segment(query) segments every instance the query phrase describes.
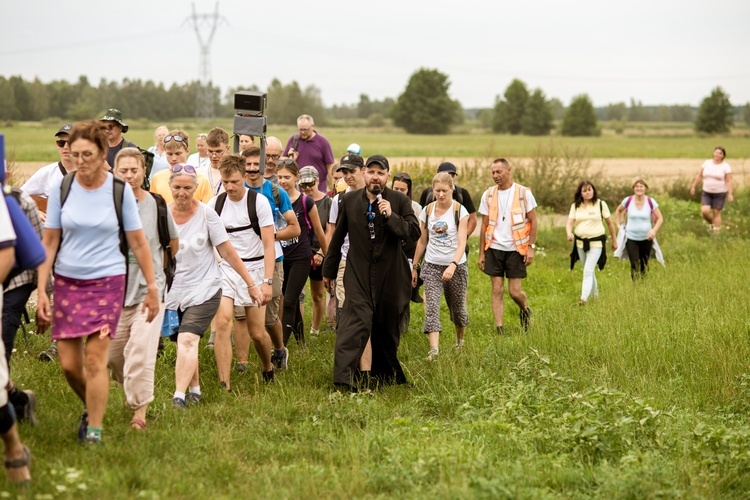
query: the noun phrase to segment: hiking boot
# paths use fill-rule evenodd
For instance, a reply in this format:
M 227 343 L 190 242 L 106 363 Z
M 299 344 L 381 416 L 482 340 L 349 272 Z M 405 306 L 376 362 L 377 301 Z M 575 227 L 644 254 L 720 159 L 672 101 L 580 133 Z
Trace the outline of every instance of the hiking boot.
M 428 351 L 427 360 L 430 361 L 437 361 L 439 354 L 439 349 L 437 348 L 432 348 Z
M 272 357 L 272 362 L 275 368 L 276 369 L 281 371 L 286 370 L 288 366 L 288 362 L 289 354 L 288 350 L 285 346 L 282 350 L 278 351 L 274 350 Z
M 49 348 L 39 354 L 39 360 L 47 362 L 54 362 L 58 361 L 58 353 L 56 343 L 52 343 Z
M 186 405 L 197 404 L 201 403 L 203 399 L 201 394 L 193 393 L 187 393 L 184 400 L 185 404 Z
M 216 335 L 216 331 L 211 331 L 211 333 L 208 341 L 206 345 L 206 349 L 213 350 L 214 348 L 214 343 Z
M 175 408 L 180 409 L 185 409 L 186 407 L 186 403 L 185 399 L 177 398 L 179 397 L 174 397 L 172 402 L 172 406 Z
M 532 313 L 531 308 L 527 306 L 525 309 L 520 311 L 520 322 L 521 326 L 525 332 L 528 332 L 530 324 L 530 320 Z
M 78 430 L 78 439 L 80 443 L 86 440 L 88 427 L 88 415 L 85 409 L 80 418 L 81 419 Z
M 266 372 L 262 372 L 262 377 L 265 383 L 273 383 L 275 380 L 274 374 L 274 370 L 273 369 L 271 370 Z

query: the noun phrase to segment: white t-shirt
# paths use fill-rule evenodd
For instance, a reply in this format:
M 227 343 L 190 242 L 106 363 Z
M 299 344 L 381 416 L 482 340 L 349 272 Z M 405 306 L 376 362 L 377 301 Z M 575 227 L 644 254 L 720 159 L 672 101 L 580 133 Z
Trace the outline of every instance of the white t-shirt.
M 732 173 L 731 167 L 725 162 L 716 165 L 712 160 L 707 160 L 702 165 L 703 185 L 702 190 L 707 193 L 717 194 L 729 192 L 725 179 L 726 174 Z
M 61 210 L 60 184 L 53 186 L 49 196 L 45 228 L 54 229 L 62 229 L 62 240 L 55 261 L 55 272 L 69 278 L 86 280 L 127 274 L 125 259 L 120 250 L 119 228 L 113 195 L 113 175 L 107 172 L 107 177 L 101 186 L 92 190 L 85 189 L 74 179 L 64 205 Z M 124 187 L 122 211 L 123 227 L 125 231 L 134 231 L 142 228 L 135 197 L 129 184 L 125 183 Z
M 427 218 L 427 208 L 423 209 L 418 219 L 423 223 L 427 221 L 428 225 L 428 243 L 425 252 L 425 261 L 432 264 L 441 265 L 449 265 L 454 259 L 455 253 L 458 246 L 458 228 L 455 223 L 454 206 L 452 203 L 446 212 L 439 217 L 435 215 L 436 206 L 432 213 Z M 464 206 L 459 204 L 459 222 L 469 216 L 468 212 Z M 460 264 L 466 262 L 466 253 L 462 252 L 460 260 L 457 262 Z
M 211 187 L 214 196 L 215 196 L 225 191 L 223 185 L 221 178 L 220 171 L 212 168 L 209 161 L 209 164 L 205 167 L 197 169 L 199 175 L 202 175 L 207 178 Z
M 338 200 L 340 193 L 334 196 L 330 210 L 329 215 L 329 220 L 328 222 L 335 225 L 337 223 L 338 215 L 338 211 L 339 205 Z M 341 259 L 346 260 L 350 244 L 349 242 L 348 232 L 344 239 L 344 241 L 341 247 Z M 345 192 L 348 192 L 352 190 L 352 186 L 348 186 Z
M 228 232 L 229 240 L 232 244 L 241 258 L 246 259 L 262 256 L 264 251 L 261 237 L 256 234 L 254 229 L 250 227 L 244 230 L 235 232 Z M 226 230 L 247 226 L 251 224 L 247 206 L 247 187 L 241 201 L 232 201 L 227 195 L 220 218 Z M 255 204 L 259 227 L 274 226 L 274 220 L 270 205 L 265 196 L 257 195 Z M 259 260 L 245 263 L 248 269 L 262 268 L 265 262 L 261 259 Z M 214 197 L 208 204 L 209 208 L 214 209 L 218 198 Z
M 423 210 L 421 206 L 418 202 L 414 201 L 411 202 L 413 211 L 416 217 L 419 219 L 421 215 Z
M 30 195 L 37 196 L 49 196 L 51 190 L 55 185 L 60 186 L 63 176 L 57 161 L 40 168 L 22 185 L 21 190 Z
M 197 152 L 190 155 L 186 160 L 186 164 L 191 165 L 197 168 L 197 169 L 201 169 L 210 168 L 210 160 L 208 156 L 201 158 L 199 153 Z
M 176 271 L 172 287 L 166 296 L 166 309 L 180 309 L 184 310 L 188 307 L 202 304 L 215 295 L 221 285 L 222 275 L 213 253 L 213 248 L 229 240 L 227 233 L 221 220 L 213 209 L 200 202 L 198 209 L 191 219 L 183 224 L 176 224 L 179 235 L 179 250 L 176 256 Z
M 516 191 L 517 184 L 513 183 L 507 190 L 498 190 L 497 194 L 498 198 L 497 202 L 498 214 L 490 248 L 505 251 L 515 251 L 516 249 L 512 231 L 512 224 L 523 222 L 524 214 L 517 214 L 515 218 L 520 219 L 513 221 L 511 215 L 511 211 L 513 203 L 513 198 L 517 196 Z M 491 187 L 482 194 L 479 213 L 486 217 L 489 213 L 489 206 L 487 200 L 490 192 L 495 187 Z M 526 209 L 527 213 L 536 208 L 537 204 L 531 190 L 527 188 L 525 191 Z

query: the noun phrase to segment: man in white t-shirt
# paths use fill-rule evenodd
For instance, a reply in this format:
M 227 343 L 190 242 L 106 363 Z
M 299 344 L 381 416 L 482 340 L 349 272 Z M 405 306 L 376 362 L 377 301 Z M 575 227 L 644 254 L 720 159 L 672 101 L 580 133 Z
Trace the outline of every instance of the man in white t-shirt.
M 35 200 L 44 220 L 44 214 L 46 211 L 46 201 L 53 186 L 60 184 L 62 179 L 67 172 L 71 172 L 77 170 L 77 165 L 71 160 L 68 140 L 73 124 L 69 123 L 62 125 L 55 135 L 55 139 L 57 149 L 60 156 L 60 160 L 42 167 L 38 170 L 21 186 L 21 190 L 32 197 Z
M 220 162 L 223 156 L 229 153 L 230 150 L 228 133 L 219 127 L 215 127 L 209 131 L 206 138 L 207 148 L 207 153 L 210 161 L 209 165 L 201 169 L 198 169 L 198 173 L 202 175 L 208 179 L 215 197 L 224 190 L 219 168 Z
M 214 322 L 216 329 L 214 348 L 220 384 L 225 390 L 231 390 L 230 381 L 232 354 L 231 332 L 235 307 L 244 307 L 248 333 L 254 344 L 261 361 L 264 378 L 270 380 L 273 376 L 273 365 L 271 359 L 272 342 L 265 328 L 265 305 L 272 296 L 272 280 L 274 269 L 274 220 L 270 204 L 264 196 L 254 193 L 255 202 L 254 206 L 260 235 L 255 231 L 248 204 L 249 189 L 244 186 L 245 158 L 239 155 L 227 154 L 221 160 L 219 168 L 225 193 L 214 198 L 207 204 L 218 212 L 232 243 L 254 281 L 255 286 L 248 288 L 238 273 L 225 262 L 221 263 L 222 279 L 222 297 Z
M 526 267 L 533 263 L 537 230 L 536 202 L 530 189 L 511 181 L 511 165 L 503 158 L 498 158 L 492 162 L 492 176 L 496 185 L 485 191 L 481 198 L 479 213 L 483 215 L 480 236 L 478 267 L 492 278 L 492 308 L 497 334 L 504 334 L 504 278 L 508 277 L 508 287 L 509 295 L 520 308 L 520 320 L 523 330 L 528 331 L 532 309 L 527 305 L 527 296 L 522 290 L 522 279 L 526 277 Z

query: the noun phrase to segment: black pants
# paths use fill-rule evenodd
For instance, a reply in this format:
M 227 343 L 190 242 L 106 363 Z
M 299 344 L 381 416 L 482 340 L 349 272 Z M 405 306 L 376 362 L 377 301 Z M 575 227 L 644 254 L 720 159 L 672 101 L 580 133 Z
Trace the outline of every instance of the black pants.
M 5 356 L 9 366 L 11 356 L 14 346 L 16 335 L 22 321 L 22 317 L 26 307 L 27 302 L 36 285 L 32 283 L 21 286 L 9 291 L 5 292 L 3 296 L 2 321 L 2 338 L 5 348 Z
M 642 275 L 645 274 L 648 268 L 648 263 L 653 245 L 652 240 L 635 241 L 627 240 L 626 243 L 626 247 L 631 266 L 631 278 L 635 280 Z
M 285 258 L 283 262 L 284 274 L 284 279 L 282 291 L 284 297 L 282 317 L 283 337 L 284 345 L 287 345 L 290 338 L 293 332 L 297 341 L 300 346 L 304 346 L 305 341 L 304 336 L 304 325 L 300 310 L 299 297 L 305 287 L 309 274 L 311 266 L 311 262 L 310 258 L 290 261 Z

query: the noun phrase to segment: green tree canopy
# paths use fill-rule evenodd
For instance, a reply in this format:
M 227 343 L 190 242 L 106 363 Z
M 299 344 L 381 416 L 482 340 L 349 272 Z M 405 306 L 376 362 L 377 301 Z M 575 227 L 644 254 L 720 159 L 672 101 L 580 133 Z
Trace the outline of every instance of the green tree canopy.
M 592 102 L 585 93 L 574 98 L 567 110 L 562 125 L 562 134 L 566 136 L 595 136 L 601 134 L 598 125 L 597 120 Z
M 627 105 L 623 102 L 616 103 L 607 105 L 605 116 L 607 120 L 625 120 L 627 116 Z
M 411 76 L 405 90 L 399 97 L 391 109 L 391 115 L 396 125 L 404 128 L 408 133 L 429 134 L 447 134 L 452 124 L 461 122 L 462 109 L 458 101 L 452 100 L 448 93 L 450 83 L 447 76 L 435 69 L 421 68 Z
M 514 79 L 506 89 L 503 100 L 498 97 L 495 106 L 495 115 L 493 121 L 493 131 L 500 133 L 506 132 L 513 134 L 519 134 L 522 130 L 522 122 L 525 112 L 527 100 L 529 99 L 529 92 L 525 83 L 518 79 Z
M 694 126 L 696 131 L 708 133 L 725 133 L 729 131 L 732 125 L 733 113 L 729 97 L 719 86 L 712 91 L 710 95 L 703 100 L 700 105 Z
M 524 115 L 521 122 L 522 128 L 522 132 L 527 135 L 537 136 L 549 134 L 553 127 L 553 117 L 551 108 L 544 94 L 541 89 L 536 89 L 529 97 L 526 103 Z
M 744 122 L 749 126 L 750 126 L 750 103 L 747 103 L 742 109 L 742 114 Z

